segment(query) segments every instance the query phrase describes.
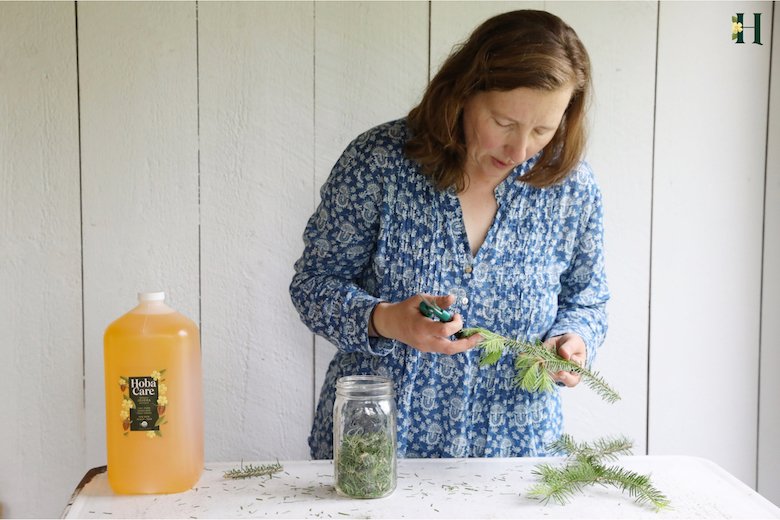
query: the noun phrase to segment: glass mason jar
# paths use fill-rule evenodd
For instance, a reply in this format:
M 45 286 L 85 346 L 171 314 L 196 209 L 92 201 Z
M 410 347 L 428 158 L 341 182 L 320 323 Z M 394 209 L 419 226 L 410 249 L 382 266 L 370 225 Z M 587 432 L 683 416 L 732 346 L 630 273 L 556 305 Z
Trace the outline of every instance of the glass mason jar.
M 336 383 L 336 396 L 333 411 L 334 472 L 336 489 L 339 494 L 354 498 L 379 498 L 390 494 L 396 488 L 396 408 L 392 381 L 385 377 L 369 375 L 342 376 Z

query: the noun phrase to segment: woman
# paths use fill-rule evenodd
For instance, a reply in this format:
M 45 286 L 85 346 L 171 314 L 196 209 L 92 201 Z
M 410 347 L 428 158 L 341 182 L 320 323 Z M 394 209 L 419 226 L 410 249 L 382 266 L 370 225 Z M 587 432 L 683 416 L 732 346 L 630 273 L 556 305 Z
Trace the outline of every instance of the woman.
M 557 17 L 542 11 L 512 11 L 487 20 L 449 57 L 428 87 L 420 104 L 404 119 L 380 125 L 359 136 L 344 152 L 321 191 L 322 202 L 304 230 L 305 247 L 290 288 L 293 301 L 307 327 L 339 347 L 328 369 L 309 442 L 313 459 L 332 457 L 332 409 L 336 379 L 349 374 L 384 374 L 394 381 L 398 411 L 398 455 L 409 457 L 544 456 L 546 445 L 561 435 L 562 419 L 559 393 L 529 393 L 513 387 L 514 356 L 506 353 L 495 366 L 479 367 L 478 336 L 460 339 L 453 336 L 465 325 L 485 328 L 508 337 L 549 342 L 562 357 L 590 365 L 606 333 L 605 305 L 608 298 L 603 262 L 601 194 L 588 165 L 583 162 L 585 105 L 590 89 L 590 59 L 574 31 Z M 419 310 L 421 295 L 454 312 L 454 319 L 446 323 L 424 317 Z M 562 386 L 576 386 L 580 376 L 566 371 L 554 375 Z

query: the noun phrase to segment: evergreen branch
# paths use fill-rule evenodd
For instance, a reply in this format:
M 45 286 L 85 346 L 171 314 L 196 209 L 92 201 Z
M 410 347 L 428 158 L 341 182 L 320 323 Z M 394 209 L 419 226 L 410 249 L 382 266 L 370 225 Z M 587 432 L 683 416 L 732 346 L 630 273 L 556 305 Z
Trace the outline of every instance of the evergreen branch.
M 541 377 L 545 377 L 548 381 L 544 386 L 551 390 L 554 383 L 553 374 L 560 371 L 567 371 L 579 374 L 586 385 L 597 393 L 603 399 L 609 402 L 614 402 L 620 399 L 619 394 L 607 384 L 599 374 L 569 360 L 563 358 L 540 342 L 536 344 L 528 344 L 523 348 L 523 352 L 527 355 L 535 357 L 540 363 L 544 365 L 545 370 L 539 372 Z M 519 354 L 515 365 L 518 369 L 525 363 L 521 361 L 523 355 Z
M 227 479 L 241 479 L 262 476 L 269 476 L 282 471 L 283 469 L 282 465 L 277 461 L 275 464 L 263 465 L 258 466 L 250 464 L 251 465 L 244 466 L 242 461 L 240 468 L 234 468 L 223 473 L 223 477 Z
M 563 434 L 560 438 L 547 446 L 548 451 L 553 454 L 564 454 L 574 459 L 583 460 L 595 463 L 601 463 L 606 460 L 616 460 L 619 455 L 630 455 L 633 444 L 628 438 L 622 436 L 615 438 L 601 438 L 594 441 L 591 444 L 585 443 L 578 444 L 571 435 Z
M 592 371 L 569 360 L 564 359 L 540 341 L 532 343 L 509 339 L 483 328 L 468 328 L 461 331 L 461 337 L 468 337 L 474 334 L 480 334 L 483 339 L 477 346 L 483 351 L 479 366 L 496 364 L 504 352 L 512 352 L 517 354 L 515 361 L 516 376 L 514 380 L 515 386 L 530 392 L 551 392 L 555 387 L 554 373 L 561 371 L 567 371 L 579 374 L 584 384 L 593 390 L 603 399 L 611 403 L 620 400 L 620 395 L 608 385 L 598 372 Z
M 650 503 L 657 511 L 670 505 L 670 500 L 660 491 L 651 484 L 649 476 L 640 474 L 616 466 L 606 467 L 600 467 L 600 481 L 619 487 L 623 491 L 628 493 L 637 503 L 641 504 Z
M 651 484 L 649 476 L 636 473 L 617 466 L 605 467 L 600 461 L 616 458 L 618 454 L 630 453 L 631 442 L 624 437 L 599 439 L 591 443 L 578 443 L 569 435 L 563 434 L 561 438 L 546 447 L 552 453 L 568 453 L 568 462 L 561 467 L 554 467 L 548 464 L 540 464 L 532 472 L 539 477 L 540 482 L 529 489 L 527 493 L 529 497 L 541 500 L 545 503 L 552 501 L 563 505 L 573 498 L 576 493 L 581 493 L 585 486 L 592 485 L 613 486 L 632 497 L 639 504 L 651 504 L 657 511 L 670 505 L 670 500 L 661 492 Z
M 549 464 L 543 463 L 536 466 L 532 471 L 533 474 L 540 477 L 543 480 L 553 479 L 557 476 L 559 469 Z
M 483 356 L 480 361 L 480 365 L 492 365 L 497 363 L 503 353 L 501 350 L 496 350 L 488 351 L 486 348 Z
M 618 456 L 623 455 L 630 455 L 633 443 L 627 438 L 622 436 L 614 439 L 606 438 L 601 438 L 596 440 L 592 445 L 584 444 L 580 445 L 576 457 L 579 459 L 584 459 L 600 463 L 606 460 L 617 460 Z
M 577 452 L 579 448 L 577 444 L 572 436 L 564 433 L 556 440 L 546 446 L 548 452 L 553 455 L 569 455 Z
M 578 369 L 571 370 L 578 373 L 582 376 L 583 382 L 603 399 L 610 403 L 613 403 L 621 399 L 620 395 L 609 385 L 597 371 L 591 371 L 581 367 Z
M 544 360 L 524 354 L 518 354 L 515 364 L 516 374 L 514 381 L 515 386 L 531 392 L 550 392 L 554 390 L 555 382 L 552 376 L 545 368 Z
M 596 483 L 599 477 L 595 468 L 588 464 L 572 464 L 559 468 L 548 467 L 541 472 L 533 471 L 542 478 L 540 483 L 532 487 L 528 492 L 529 497 L 538 499 L 547 504 L 551 500 L 561 505 L 565 505 L 578 493 L 582 493 L 584 487 Z

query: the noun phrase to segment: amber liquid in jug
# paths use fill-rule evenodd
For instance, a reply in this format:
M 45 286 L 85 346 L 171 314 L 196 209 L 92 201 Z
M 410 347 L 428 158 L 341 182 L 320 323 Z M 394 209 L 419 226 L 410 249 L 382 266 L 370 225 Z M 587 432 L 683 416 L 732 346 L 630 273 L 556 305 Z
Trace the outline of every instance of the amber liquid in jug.
M 196 324 L 164 303 L 164 293 L 139 293 L 139 305 L 109 325 L 104 336 L 104 351 L 108 480 L 113 490 L 120 494 L 175 493 L 190 489 L 199 479 L 203 469 L 203 420 L 201 355 L 199 333 Z

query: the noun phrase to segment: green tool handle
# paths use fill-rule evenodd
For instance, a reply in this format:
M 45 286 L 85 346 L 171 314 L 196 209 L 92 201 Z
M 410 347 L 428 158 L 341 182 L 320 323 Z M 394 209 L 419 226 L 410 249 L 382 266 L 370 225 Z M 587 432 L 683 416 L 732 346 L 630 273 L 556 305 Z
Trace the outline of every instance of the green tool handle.
M 424 301 L 422 301 L 419 306 L 420 312 L 425 316 L 429 318 L 436 317 L 443 322 L 448 322 L 453 319 L 453 315 L 446 310 L 442 309 L 435 305 L 430 305 Z

